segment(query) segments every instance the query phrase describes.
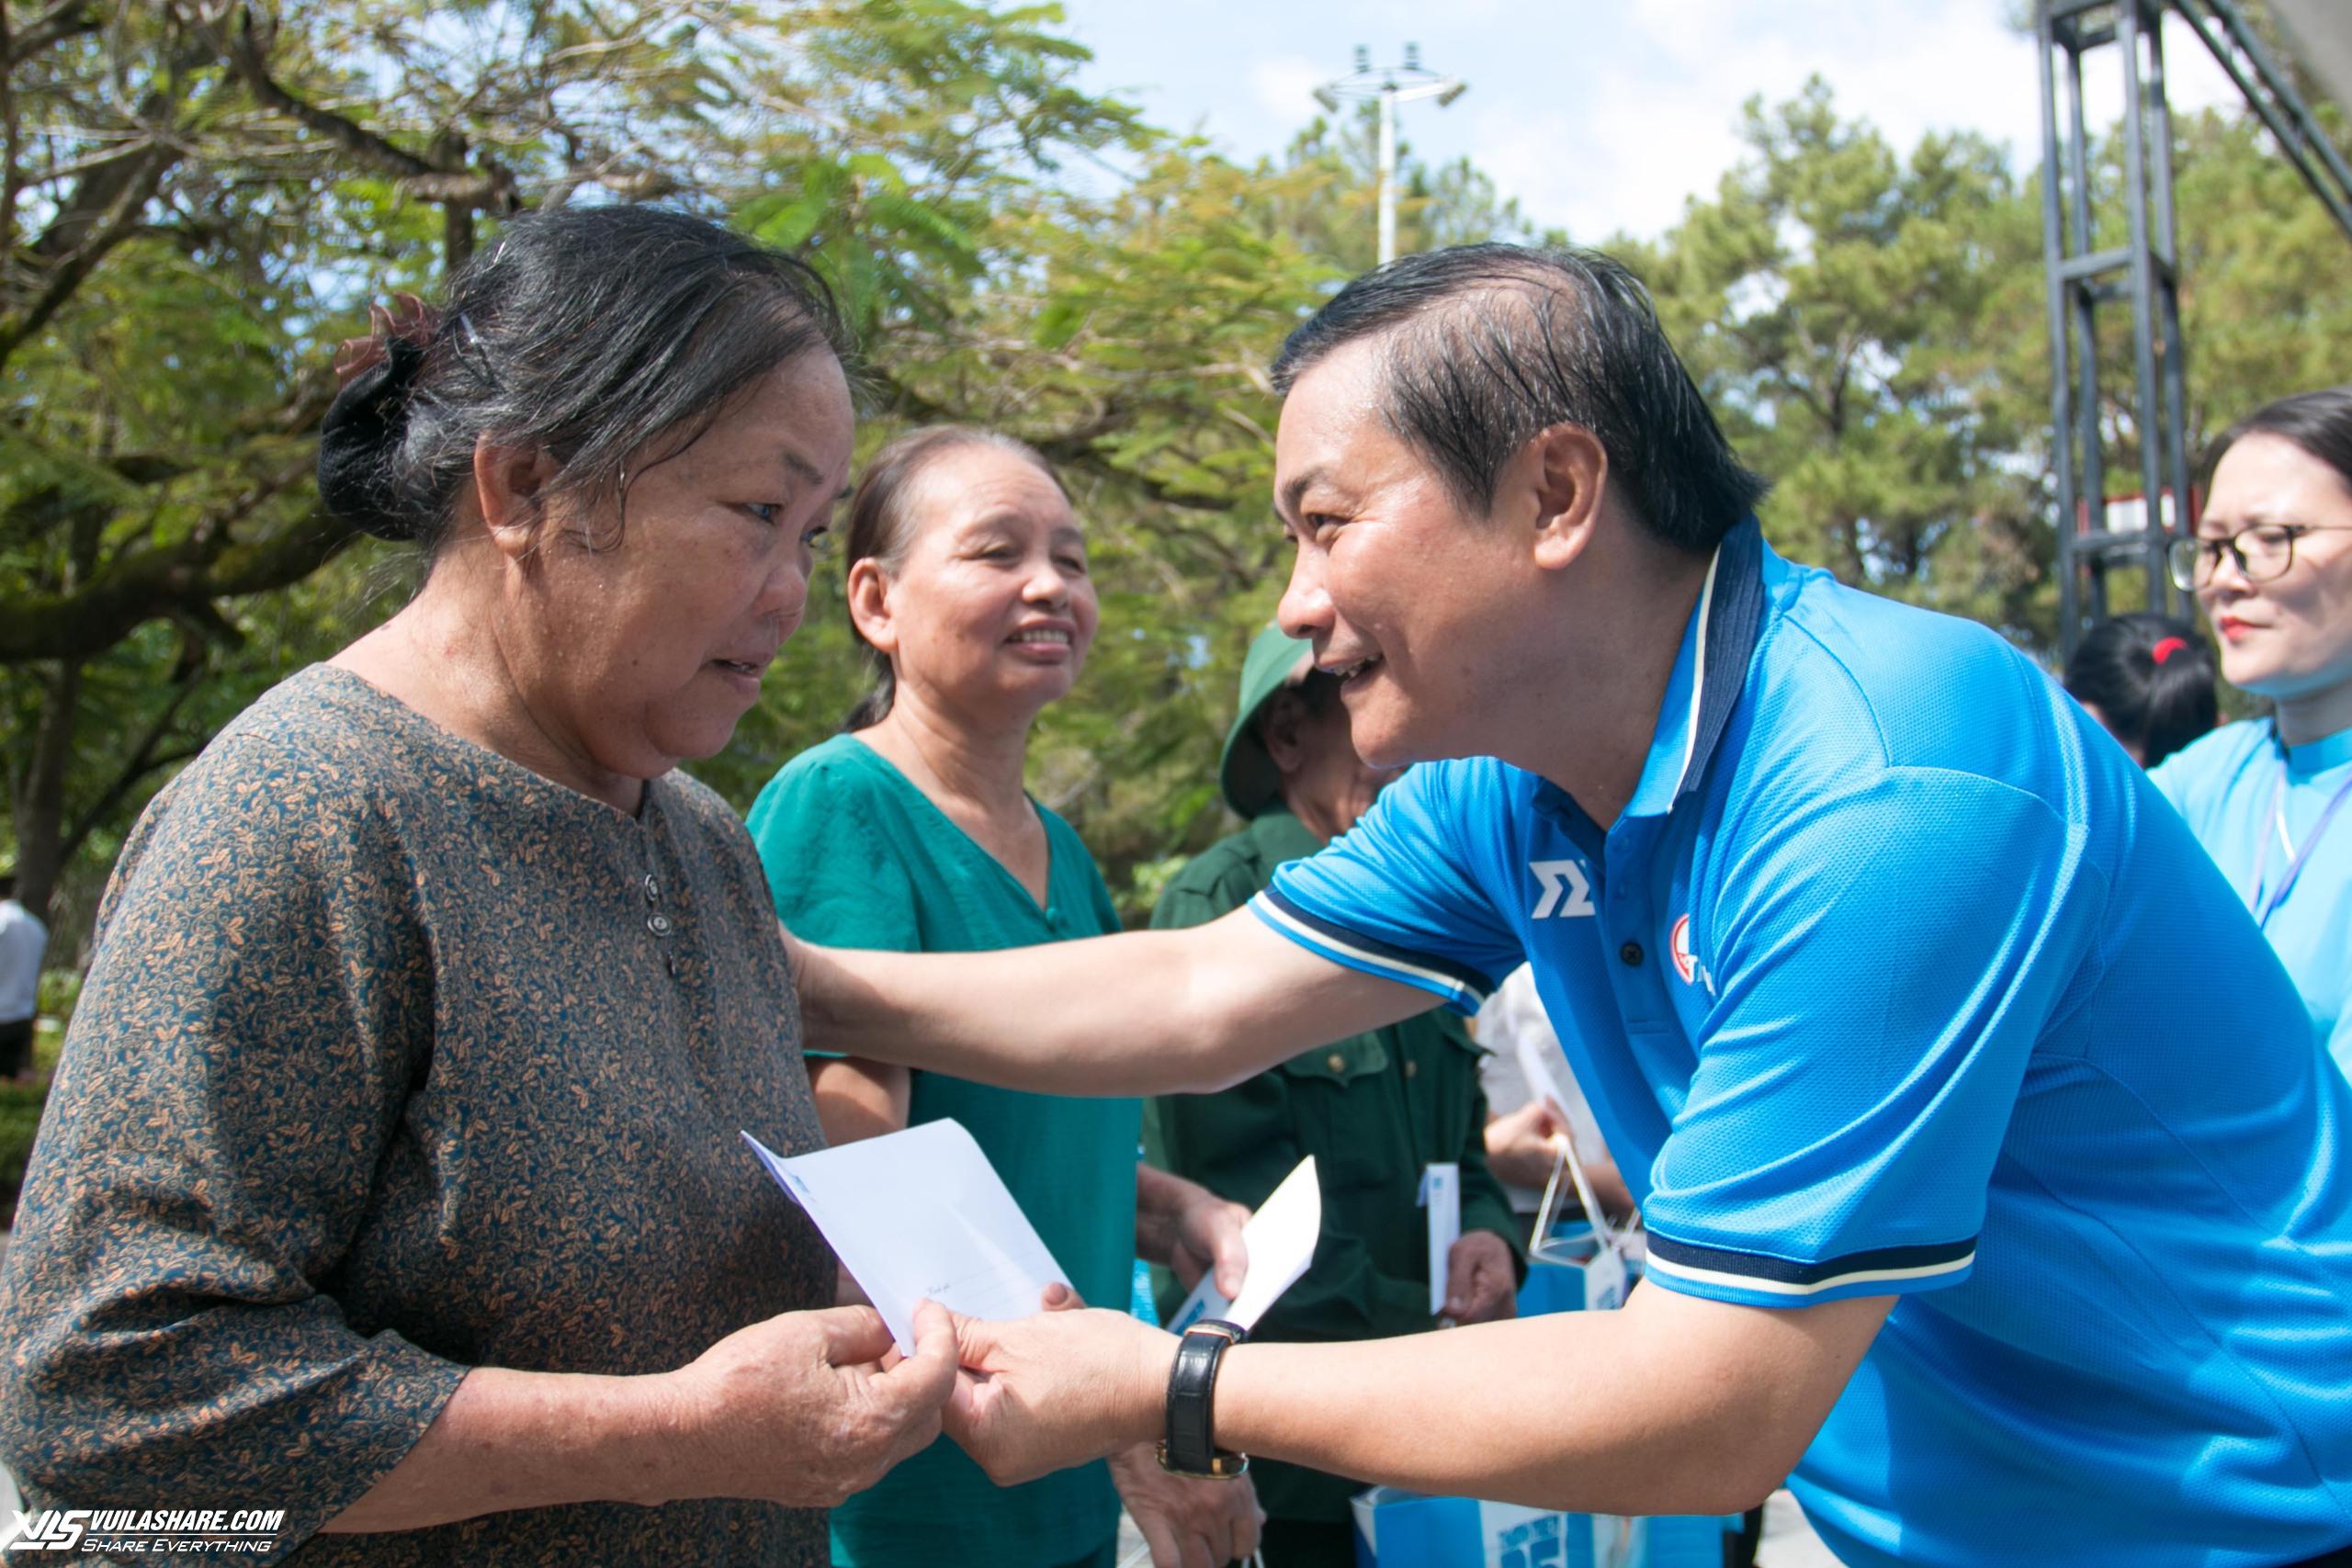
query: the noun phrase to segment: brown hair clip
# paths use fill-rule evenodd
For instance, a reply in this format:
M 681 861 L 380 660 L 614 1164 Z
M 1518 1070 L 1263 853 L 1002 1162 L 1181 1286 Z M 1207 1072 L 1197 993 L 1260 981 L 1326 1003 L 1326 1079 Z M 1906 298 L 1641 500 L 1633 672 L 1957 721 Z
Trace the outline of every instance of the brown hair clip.
M 437 332 L 441 319 L 440 312 L 412 293 L 394 294 L 391 306 L 370 304 L 368 313 L 371 330 L 368 335 L 341 340 L 333 364 L 340 385 L 348 385 L 354 378 L 387 358 L 390 343 L 396 337 L 423 346 Z

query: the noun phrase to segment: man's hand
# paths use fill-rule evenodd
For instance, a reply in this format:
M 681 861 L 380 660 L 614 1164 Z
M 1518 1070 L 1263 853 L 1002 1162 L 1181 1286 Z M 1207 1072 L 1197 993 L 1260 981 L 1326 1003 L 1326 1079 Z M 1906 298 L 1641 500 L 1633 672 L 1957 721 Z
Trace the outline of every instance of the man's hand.
M 955 1317 L 959 1373 L 944 1413 L 945 1429 L 1000 1486 L 1012 1484 L 1155 1439 L 1160 1433 L 1167 1383 L 1177 1344 L 1176 1337 L 1114 1311 L 1089 1309 L 1051 1311 L 1023 1320 L 993 1322 Z
M 1509 1244 L 1491 1231 L 1476 1231 L 1461 1236 L 1449 1250 L 1447 1291 L 1444 1315 L 1457 1325 L 1494 1321 L 1516 1316 L 1516 1270 Z
M 1248 1207 L 1226 1201 L 1197 1183 L 1143 1164 L 1137 1164 L 1136 1254 L 1147 1261 L 1168 1265 L 1187 1292 L 1214 1268 L 1217 1289 L 1230 1299 L 1238 1295 L 1247 1273 L 1248 1257 L 1241 1229 L 1252 1215 Z
M 1542 1189 L 1549 1179 L 1559 1154 L 1560 1141 L 1568 1135 L 1565 1125 L 1544 1099 L 1538 1098 L 1512 1111 L 1490 1119 L 1483 1132 L 1488 1168 L 1499 1181 L 1520 1188 Z
M 1195 1479 L 1172 1474 L 1160 1466 L 1151 1445 L 1114 1452 L 1110 1461 L 1112 1475 L 1122 1500 L 1149 1548 L 1153 1568 L 1219 1568 L 1256 1553 L 1264 1516 L 1247 1476 L 1232 1480 Z
M 843 1307 L 784 1314 L 741 1329 L 668 1378 L 669 1402 L 683 1438 L 672 1470 L 687 1483 L 670 1496 L 757 1498 L 795 1507 L 831 1507 L 877 1482 L 895 1464 L 928 1445 L 941 1431 L 941 1411 L 956 1382 L 955 1334 L 950 1314 L 927 1302 L 917 1309 L 915 1353 L 900 1359 L 882 1318 L 869 1307 Z

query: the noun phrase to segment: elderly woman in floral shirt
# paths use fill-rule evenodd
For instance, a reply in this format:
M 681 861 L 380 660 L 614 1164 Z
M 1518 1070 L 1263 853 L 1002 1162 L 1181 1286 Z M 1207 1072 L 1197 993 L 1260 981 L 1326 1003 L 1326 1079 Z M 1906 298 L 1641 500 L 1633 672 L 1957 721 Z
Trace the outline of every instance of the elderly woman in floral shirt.
M 820 1238 L 741 1151 L 739 1128 L 788 1152 L 819 1145 L 790 981 L 760 864 L 735 815 L 675 765 L 722 748 L 801 614 L 810 558 L 849 465 L 853 418 L 829 303 L 800 265 L 694 218 L 608 208 L 519 218 L 454 284 L 446 316 L 398 321 L 329 417 L 321 475 L 328 505 L 370 532 L 421 542 L 429 568 L 418 596 L 387 625 L 265 695 L 154 801 L 119 861 L 28 1183 L 0 1299 L 0 1450 L 37 1507 L 286 1509 L 276 1550 L 318 1563 L 756 1562 L 810 1568 L 826 1562 L 825 1508 L 930 1440 L 955 1372 L 944 1316 L 929 1314 L 916 1355 L 899 1361 L 870 1309 L 828 1309 L 835 1265 Z

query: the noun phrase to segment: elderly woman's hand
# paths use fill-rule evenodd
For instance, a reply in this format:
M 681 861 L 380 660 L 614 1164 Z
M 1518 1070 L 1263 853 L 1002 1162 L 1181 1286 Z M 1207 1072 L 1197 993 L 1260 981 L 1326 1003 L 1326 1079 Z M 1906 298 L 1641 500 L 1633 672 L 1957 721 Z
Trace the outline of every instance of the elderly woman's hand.
M 917 1309 L 915 1353 L 900 1359 L 880 1314 L 865 1306 L 781 1314 L 732 1334 L 669 1378 L 683 1447 L 673 1470 L 691 1483 L 693 1495 L 760 1498 L 794 1507 L 831 1507 L 873 1484 L 896 1464 L 929 1444 L 941 1431 L 941 1409 L 956 1382 L 956 1346 L 949 1314 L 928 1302 Z

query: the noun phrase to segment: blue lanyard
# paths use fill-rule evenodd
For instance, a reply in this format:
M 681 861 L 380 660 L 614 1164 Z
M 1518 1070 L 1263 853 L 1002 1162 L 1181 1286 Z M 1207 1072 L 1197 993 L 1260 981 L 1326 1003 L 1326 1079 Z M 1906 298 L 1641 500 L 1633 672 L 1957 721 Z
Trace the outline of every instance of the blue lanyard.
M 2256 859 L 2249 905 L 2259 925 L 2267 928 L 2267 921 L 2288 897 L 2314 850 L 2347 797 L 2352 795 L 2352 777 L 2339 785 L 2312 827 L 2301 849 L 2295 852 L 2276 891 L 2266 888 L 2267 869 L 2272 836 L 2285 837 L 2284 807 L 2289 769 L 2282 755 Z

